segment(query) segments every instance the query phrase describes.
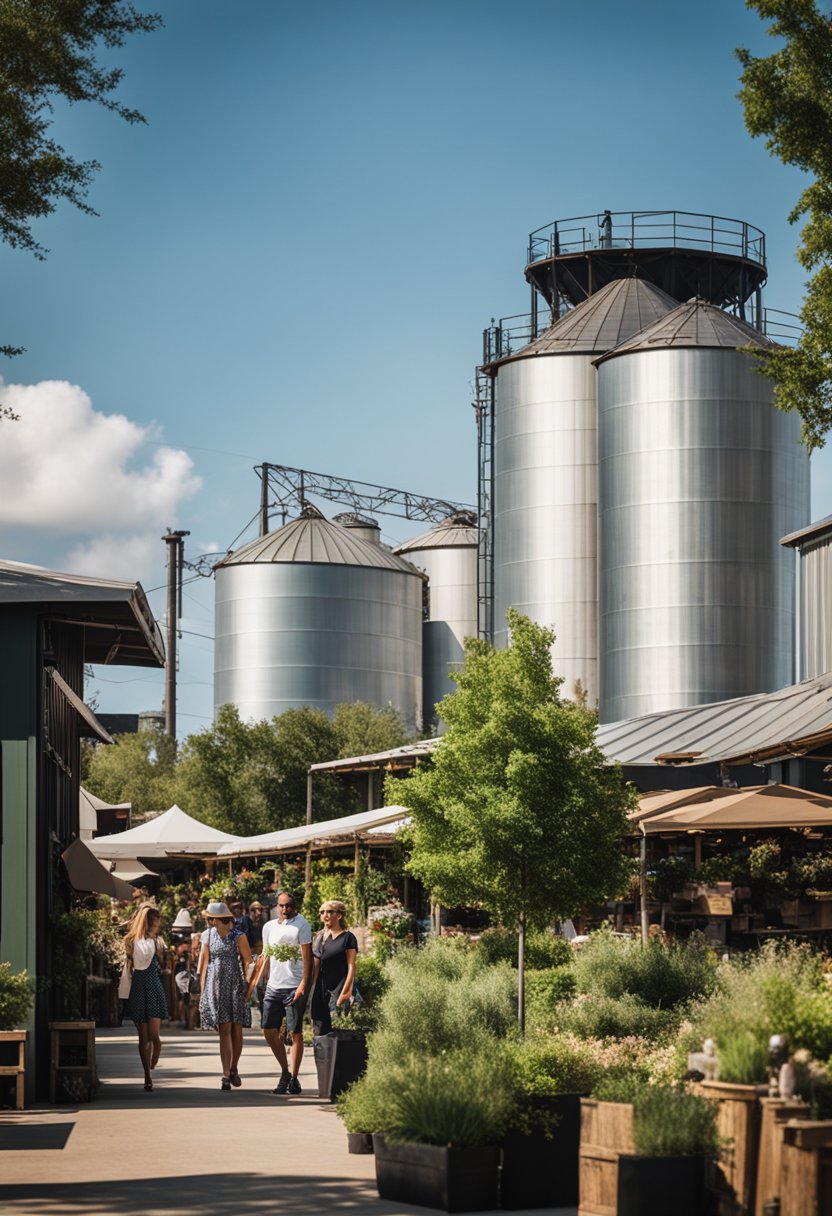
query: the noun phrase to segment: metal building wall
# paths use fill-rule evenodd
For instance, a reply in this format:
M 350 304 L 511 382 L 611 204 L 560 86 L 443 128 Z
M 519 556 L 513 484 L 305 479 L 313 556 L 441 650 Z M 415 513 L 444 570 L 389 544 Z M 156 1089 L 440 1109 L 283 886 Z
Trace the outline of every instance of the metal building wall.
M 832 580 L 832 537 L 828 534 L 817 540 L 808 542 L 800 550 L 801 641 L 801 670 L 798 674 L 799 679 L 810 679 L 832 671 Z
M 477 636 L 477 530 L 474 526 L 442 524 L 395 550 L 428 575 L 428 615 L 423 626 L 424 653 L 423 658 L 424 711 L 426 726 L 436 720 L 439 733 L 444 729 L 441 719 L 436 719 L 435 708 L 437 702 L 457 687 L 448 675 L 450 671 L 459 670 L 464 662 L 464 638 Z
M 598 367 L 599 455 L 601 721 L 612 722 L 652 712 L 774 690 L 793 682 L 794 591 L 793 562 L 777 541 L 809 520 L 809 457 L 799 441 L 799 419 L 774 409 L 770 384 L 757 372 L 754 358 L 725 347 L 640 350 L 607 357 Z
M 383 708 L 390 703 L 399 711 L 410 733 L 422 728 L 422 580 L 419 574 L 341 564 L 260 561 L 249 564 L 233 564 L 216 568 L 214 705 L 235 704 L 244 719 L 267 719 L 290 708 L 308 705 L 332 712 L 338 703 L 362 700 Z
M 592 707 L 598 698 L 596 376 L 592 353 L 517 359 L 499 367 L 496 382 L 494 462 L 494 598 L 495 644 L 507 644 L 506 611 L 511 606 L 540 623 L 555 628 L 558 638 L 552 654 L 555 673 L 564 677 L 564 694 L 571 697 L 578 679 Z

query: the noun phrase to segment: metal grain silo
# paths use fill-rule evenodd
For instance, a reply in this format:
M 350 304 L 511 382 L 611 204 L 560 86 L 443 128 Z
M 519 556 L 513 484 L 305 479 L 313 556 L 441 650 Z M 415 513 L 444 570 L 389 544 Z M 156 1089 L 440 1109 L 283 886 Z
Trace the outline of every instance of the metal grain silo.
M 494 581 L 494 640 L 498 646 L 506 644 L 506 610 L 511 606 L 558 633 L 553 653 L 554 672 L 564 678 L 564 695 L 572 698 L 581 686 L 591 707 L 598 699 L 598 657 L 596 371 L 592 360 L 674 308 L 678 302 L 650 282 L 630 277 L 617 279 L 565 315 L 528 346 L 488 368 L 494 380 L 493 525 Z
M 333 517 L 333 522 L 345 528 L 353 535 L 377 545 L 381 545 L 381 533 L 380 526 L 374 518 L 351 512 L 343 512 Z
M 441 719 L 436 719 L 435 704 L 456 687 L 448 672 L 461 669 L 465 637 L 477 637 L 478 574 L 477 565 L 478 530 L 473 516 L 460 513 L 448 517 L 425 533 L 397 547 L 395 553 L 404 555 L 428 576 L 426 619 L 423 626 L 423 676 L 425 725 L 437 720 L 439 731 L 443 729 Z
M 799 418 L 774 408 L 771 384 L 758 370 L 758 360 L 738 347 L 769 348 L 774 345 L 750 325 L 697 298 L 681 306 L 598 361 L 599 459 L 601 721 L 615 721 L 643 714 L 774 690 L 793 681 L 794 583 L 792 557 L 779 546 L 779 538 L 807 523 L 809 506 L 809 456 L 800 442 Z
M 362 700 L 382 708 L 392 704 L 411 733 L 420 730 L 422 714 L 422 623 L 423 577 L 414 567 L 382 546 L 363 540 L 324 518 L 314 507 L 306 507 L 300 518 L 226 556 L 216 567 L 214 709 L 228 703 L 235 705 L 244 719 L 264 720 L 294 707 L 310 705 L 332 712 L 338 703 Z

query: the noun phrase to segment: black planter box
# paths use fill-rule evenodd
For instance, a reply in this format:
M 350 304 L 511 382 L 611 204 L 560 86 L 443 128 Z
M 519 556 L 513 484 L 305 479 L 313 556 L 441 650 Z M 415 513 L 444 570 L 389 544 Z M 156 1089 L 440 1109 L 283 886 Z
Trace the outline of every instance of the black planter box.
M 545 1114 L 555 1114 L 559 1119 L 549 1138 L 543 1128 L 534 1128 L 528 1135 L 516 1130 L 508 1133 L 502 1142 L 501 1206 L 506 1209 L 577 1207 L 579 1193 L 580 1095 L 569 1094 L 535 1100 L 535 1107 Z
M 657 1158 L 624 1155 L 619 1158 L 617 1216 L 702 1216 L 705 1211 L 705 1159 L 701 1157 L 679 1157 Z
M 314 1056 L 317 1070 L 319 1098 L 334 1100 L 364 1073 L 367 1061 L 366 1035 L 360 1031 L 336 1030 L 316 1038 L 314 1044 Z
M 356 1132 L 347 1132 L 348 1146 L 348 1152 L 351 1154 L 373 1154 L 373 1139 L 372 1134 Z
M 418 1144 L 387 1144 L 383 1135 L 373 1135 L 377 1184 L 380 1198 L 453 1212 L 468 1212 L 492 1210 L 498 1206 L 499 1192 L 499 1149 L 495 1146 L 471 1148 L 458 1148 Z

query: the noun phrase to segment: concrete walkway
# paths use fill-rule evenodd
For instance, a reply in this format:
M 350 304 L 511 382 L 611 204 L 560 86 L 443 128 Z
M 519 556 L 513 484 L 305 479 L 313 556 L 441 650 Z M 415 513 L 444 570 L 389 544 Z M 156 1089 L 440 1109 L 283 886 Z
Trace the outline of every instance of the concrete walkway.
M 307 1049 L 300 1078 L 304 1093 L 294 1097 L 272 1095 L 277 1065 L 258 1030 L 247 1031 L 240 1066 L 243 1088 L 222 1093 L 215 1035 L 170 1028 L 163 1030 L 163 1050 L 152 1093 L 144 1093 L 135 1036 L 128 1024 L 122 1029 L 99 1030 L 96 1049 L 102 1085 L 94 1103 L 0 1114 L 0 1213 L 21 1216 L 210 1216 L 307 1216 L 340 1211 L 388 1216 L 426 1216 L 430 1209 L 380 1201 L 375 1186 L 374 1157 L 347 1154 L 345 1131 L 331 1104 L 318 1101 L 311 1049 Z

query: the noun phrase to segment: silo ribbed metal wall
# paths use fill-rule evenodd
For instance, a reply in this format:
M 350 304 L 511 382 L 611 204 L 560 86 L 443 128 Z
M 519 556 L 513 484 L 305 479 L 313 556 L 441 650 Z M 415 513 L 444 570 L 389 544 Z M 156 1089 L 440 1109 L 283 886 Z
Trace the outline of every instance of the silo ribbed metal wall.
M 217 568 L 216 572 L 214 705 L 236 704 L 243 719 L 263 719 L 306 704 L 331 712 L 338 703 L 362 700 L 382 708 L 391 704 L 399 711 L 410 733 L 422 728 L 422 579 L 415 573 L 341 565 L 257 562 Z
M 477 546 L 455 546 L 408 551 L 406 557 L 429 575 L 429 617 L 424 623 L 424 656 L 423 660 L 425 721 L 429 723 L 436 717 L 435 706 L 438 701 L 457 687 L 447 673 L 462 668 L 464 638 L 477 636 Z
M 832 671 L 832 539 L 827 535 L 816 541 L 809 541 L 801 550 L 800 562 L 801 640 L 802 664 L 799 679 L 810 679 Z
M 596 373 L 591 354 L 526 357 L 498 367 L 496 386 L 494 467 L 494 592 L 496 645 L 506 645 L 505 611 L 511 606 L 558 633 L 552 659 L 555 673 L 564 677 L 564 695 L 571 697 L 579 679 L 592 707 L 598 697 L 597 660 L 597 530 Z
M 779 546 L 779 538 L 807 524 L 809 507 L 808 455 L 799 442 L 799 420 L 773 408 L 770 384 L 755 370 L 755 360 L 731 349 L 648 350 L 609 358 L 598 368 L 599 436 L 601 721 L 610 722 L 652 712 L 774 690 L 794 681 L 794 568 L 792 555 Z

